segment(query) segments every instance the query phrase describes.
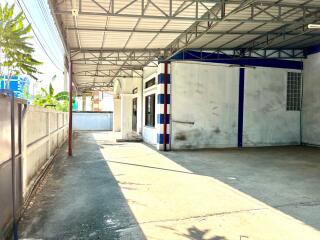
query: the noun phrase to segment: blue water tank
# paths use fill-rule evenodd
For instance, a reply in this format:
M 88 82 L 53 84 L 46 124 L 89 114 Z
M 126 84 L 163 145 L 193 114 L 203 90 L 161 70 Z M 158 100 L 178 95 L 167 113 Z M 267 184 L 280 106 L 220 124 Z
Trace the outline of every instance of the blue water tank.
M 28 92 L 28 88 L 30 84 L 30 81 L 28 77 L 24 76 L 12 76 L 10 80 L 10 89 L 15 92 L 15 97 L 20 98 L 24 97 L 23 96 L 23 92 L 26 86 Z M 5 89 L 6 82 L 8 78 L 7 74 L 2 76 L 0 76 L 0 87 L 1 89 Z

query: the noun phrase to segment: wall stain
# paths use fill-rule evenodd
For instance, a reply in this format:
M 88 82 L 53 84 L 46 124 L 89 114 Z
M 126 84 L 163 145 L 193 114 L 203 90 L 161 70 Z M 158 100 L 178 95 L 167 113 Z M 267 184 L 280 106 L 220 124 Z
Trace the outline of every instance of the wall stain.
M 222 131 L 218 128 L 220 127 L 216 127 L 214 131 L 214 133 L 218 134 Z
M 178 132 L 175 136 L 175 140 L 182 141 L 188 140 L 187 139 L 187 138 L 185 134 L 181 132 L 179 134 Z

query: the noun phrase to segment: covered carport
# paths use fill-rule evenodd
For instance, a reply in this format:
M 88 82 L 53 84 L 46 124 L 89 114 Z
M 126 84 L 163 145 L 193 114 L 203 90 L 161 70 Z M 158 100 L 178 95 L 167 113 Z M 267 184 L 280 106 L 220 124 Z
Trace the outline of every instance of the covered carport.
M 106 1 L 86 0 L 74 1 L 49 1 L 51 9 L 65 47 L 69 66 L 72 67 L 70 78 L 79 96 L 100 90 L 114 91 L 114 131 L 121 131 L 123 139 L 129 139 L 134 131 L 149 143 L 157 145 L 158 149 L 170 149 L 174 141 L 175 126 L 173 121 L 154 122 L 155 131 L 146 128 L 145 85 L 149 75 L 156 74 L 158 79 L 163 75 L 162 86 L 156 86 L 155 96 L 163 95 L 161 105 L 156 105 L 152 117 L 163 119 L 172 118 L 175 110 L 170 109 L 170 101 L 176 100 L 170 84 L 170 72 L 174 62 L 222 63 L 243 69 L 262 67 L 292 69 L 296 71 L 303 71 L 303 60 L 307 57 L 308 48 L 319 42 L 319 29 L 309 27 L 319 20 L 319 3 L 314 0 L 300 2 L 287 0 L 271 1 L 258 1 L 254 0 L 242 1 L 233 0 L 227 1 L 189 0 L 147 1 Z M 237 92 L 237 120 L 237 147 L 243 146 L 245 135 L 244 107 L 246 78 L 239 80 Z M 137 99 L 137 113 L 133 116 L 132 99 L 135 95 Z M 284 140 L 291 144 L 297 141 Z M 199 81 L 205 83 L 199 76 Z M 136 119 L 133 125 L 132 118 Z
M 22 222 L 22 237 L 49 237 L 131 239 L 210 239 L 214 240 L 241 239 L 319 239 L 319 203 L 320 135 L 318 124 L 320 114 L 319 83 L 319 47 L 320 31 L 308 26 L 319 22 L 320 0 L 243 0 L 106 0 L 48 1 L 65 47 L 70 71 L 70 82 L 80 95 L 98 90 L 110 90 L 114 92 L 114 131 L 120 131 L 123 140 L 130 140 L 132 133 L 140 135 L 147 144 L 116 142 L 115 137 L 118 133 L 75 133 L 73 157 L 67 158 L 61 153 L 48 179 L 47 187 L 40 191 L 40 200 L 26 213 L 26 220 Z M 136 107 L 136 125 L 133 130 L 133 111 Z M 33 217 L 40 213 L 41 217 L 32 222 Z M 54 227 L 43 227 L 47 223 Z

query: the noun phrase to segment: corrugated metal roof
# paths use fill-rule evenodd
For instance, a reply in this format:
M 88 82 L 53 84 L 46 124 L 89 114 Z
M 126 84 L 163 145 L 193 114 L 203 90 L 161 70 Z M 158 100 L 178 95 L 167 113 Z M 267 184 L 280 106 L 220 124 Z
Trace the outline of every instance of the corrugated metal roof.
M 230 0 L 225 6 L 225 15 L 222 14 L 221 6 L 207 0 L 140 0 L 133 1 L 121 0 L 68 0 L 52 1 L 53 11 L 58 19 L 60 28 L 64 35 L 68 47 L 72 52 L 74 63 L 75 80 L 80 85 L 85 82 L 108 82 L 121 74 L 122 69 L 137 66 L 142 66 L 147 64 L 161 53 L 160 49 L 172 49 L 176 51 L 183 48 L 219 50 L 221 48 L 231 49 L 247 48 L 251 47 L 265 49 L 269 47 L 276 48 L 288 47 L 293 48 L 305 47 L 313 44 L 320 38 L 320 32 L 316 30 L 306 30 L 306 23 L 319 21 L 320 0 L 261 0 L 257 1 L 251 0 Z M 76 17 L 71 14 L 72 9 L 76 9 L 80 12 Z M 109 70 L 117 70 L 105 74 L 98 69 Z M 90 72 L 86 77 L 77 73 Z M 140 70 L 136 70 L 129 74 L 137 74 Z M 207 21 L 201 18 L 205 16 L 209 18 Z M 206 34 L 201 33 L 206 30 Z

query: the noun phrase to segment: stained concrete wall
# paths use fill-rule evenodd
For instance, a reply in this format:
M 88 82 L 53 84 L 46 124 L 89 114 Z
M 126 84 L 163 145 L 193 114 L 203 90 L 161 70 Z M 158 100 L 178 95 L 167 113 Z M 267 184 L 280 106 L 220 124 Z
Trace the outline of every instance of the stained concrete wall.
M 221 64 L 178 62 L 172 62 L 172 91 L 171 114 L 172 130 L 171 139 L 172 149 L 233 147 L 237 147 L 238 127 L 239 81 L 239 68 Z M 288 69 L 256 67 L 258 68 L 245 68 L 244 109 L 244 116 L 243 145 L 248 147 L 255 146 L 292 145 L 300 144 L 300 111 L 287 111 L 286 107 L 287 85 L 287 72 L 298 71 Z
M 171 145 L 172 149 L 191 148 L 231 147 L 237 147 L 237 127 L 239 76 L 239 68 L 207 63 L 183 62 L 172 62 L 171 85 L 172 89 L 171 94 L 172 99 L 171 104 L 171 120 L 172 124 Z
M 286 111 L 287 101 L 287 72 L 297 71 L 296 70 L 269 68 L 264 68 L 260 67 L 255 69 L 245 68 L 245 86 L 244 109 L 244 125 L 243 140 L 244 146 L 258 146 L 281 145 L 291 145 L 300 144 L 300 111 Z
M 308 56 L 308 57 L 304 62 L 304 73 L 303 100 L 302 123 L 302 142 L 306 144 L 316 145 L 320 145 L 320 69 L 320 53 L 316 53 Z

